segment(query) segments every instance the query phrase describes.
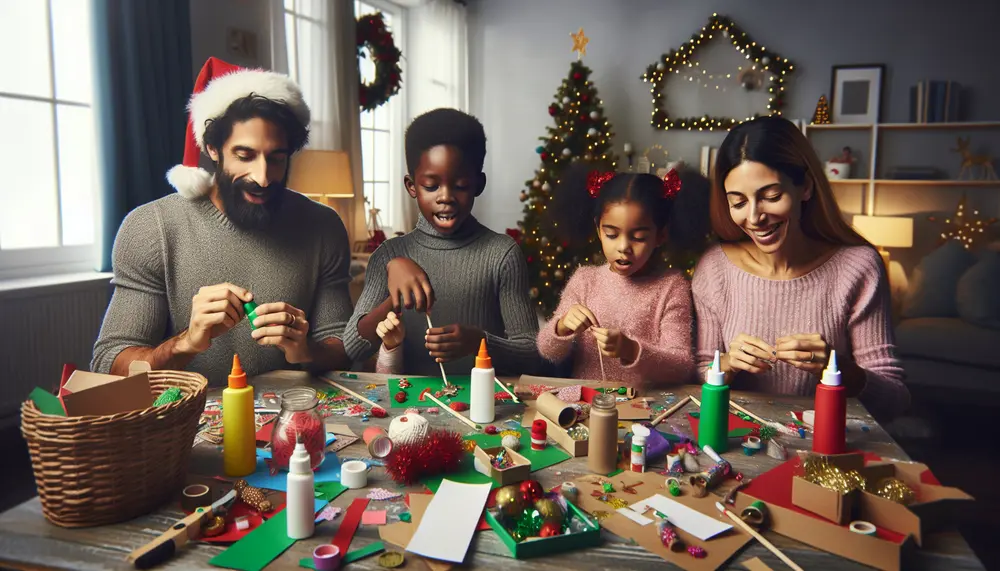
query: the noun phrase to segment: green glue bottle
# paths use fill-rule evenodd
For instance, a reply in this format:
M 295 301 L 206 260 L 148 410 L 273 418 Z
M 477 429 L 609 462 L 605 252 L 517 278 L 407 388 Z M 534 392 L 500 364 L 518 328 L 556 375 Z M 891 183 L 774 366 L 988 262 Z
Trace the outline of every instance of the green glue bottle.
M 706 375 L 706 381 L 702 387 L 702 400 L 698 428 L 698 439 L 699 447 L 708 446 L 721 453 L 727 450 L 730 389 L 725 382 L 725 376 L 720 367 L 720 352 L 716 349 L 713 363 Z

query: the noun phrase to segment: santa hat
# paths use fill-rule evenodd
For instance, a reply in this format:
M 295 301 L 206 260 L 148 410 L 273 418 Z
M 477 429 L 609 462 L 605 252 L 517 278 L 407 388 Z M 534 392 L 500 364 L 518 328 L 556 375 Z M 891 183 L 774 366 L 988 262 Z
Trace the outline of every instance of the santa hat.
M 310 123 L 310 112 L 299 87 L 286 75 L 259 69 L 244 69 L 211 56 L 203 66 L 196 80 L 193 94 L 188 104 L 189 118 L 186 131 L 183 164 L 172 167 L 167 173 L 167 180 L 182 196 L 192 199 L 204 196 L 211 190 L 214 180 L 213 175 L 198 166 L 201 153 L 206 151 L 204 136 L 207 121 L 222 116 L 234 101 L 252 94 L 284 103 L 305 128 Z

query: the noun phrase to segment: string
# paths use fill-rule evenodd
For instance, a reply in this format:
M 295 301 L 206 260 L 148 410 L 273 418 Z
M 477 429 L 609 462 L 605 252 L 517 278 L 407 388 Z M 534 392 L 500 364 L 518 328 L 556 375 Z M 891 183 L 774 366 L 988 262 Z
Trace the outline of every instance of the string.
M 603 360 L 603 354 L 600 348 L 599 341 L 595 338 L 595 342 L 597 346 L 601 370 L 602 382 L 606 382 L 605 371 Z

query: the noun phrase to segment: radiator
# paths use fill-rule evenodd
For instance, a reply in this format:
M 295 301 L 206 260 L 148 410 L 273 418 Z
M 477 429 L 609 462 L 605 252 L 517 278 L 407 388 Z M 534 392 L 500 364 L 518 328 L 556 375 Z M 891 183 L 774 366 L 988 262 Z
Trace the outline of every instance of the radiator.
M 0 290 L 0 328 L 2 339 L 0 343 L 0 424 L 6 425 L 18 418 L 20 404 L 36 385 L 50 391 L 58 385 L 63 363 L 74 363 L 79 369 L 88 370 L 94 344 L 111 295 L 110 276 L 103 276 L 98 279 L 68 283 L 59 283 L 9 290 Z

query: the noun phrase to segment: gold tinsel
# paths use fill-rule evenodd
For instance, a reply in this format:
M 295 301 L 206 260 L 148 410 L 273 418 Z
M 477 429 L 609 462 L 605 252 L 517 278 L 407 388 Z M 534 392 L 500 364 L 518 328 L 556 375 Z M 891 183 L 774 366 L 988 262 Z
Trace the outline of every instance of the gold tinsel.
M 842 495 L 856 489 L 865 491 L 867 483 L 861 474 L 855 470 L 845 471 L 836 466 L 829 463 L 826 457 L 815 455 L 809 455 L 803 461 L 804 478 L 808 481 L 838 492 Z
M 612 513 L 606 511 L 600 510 L 596 510 L 591 514 L 598 523 L 601 523 L 605 519 L 606 519 L 612 515 Z
M 908 505 L 916 499 L 915 491 L 911 487 L 901 480 L 896 478 L 883 478 L 874 488 L 873 493 L 881 497 L 903 505 Z
M 629 507 L 629 503 L 623 499 L 611 497 L 606 503 L 610 506 L 614 508 L 615 510 Z

